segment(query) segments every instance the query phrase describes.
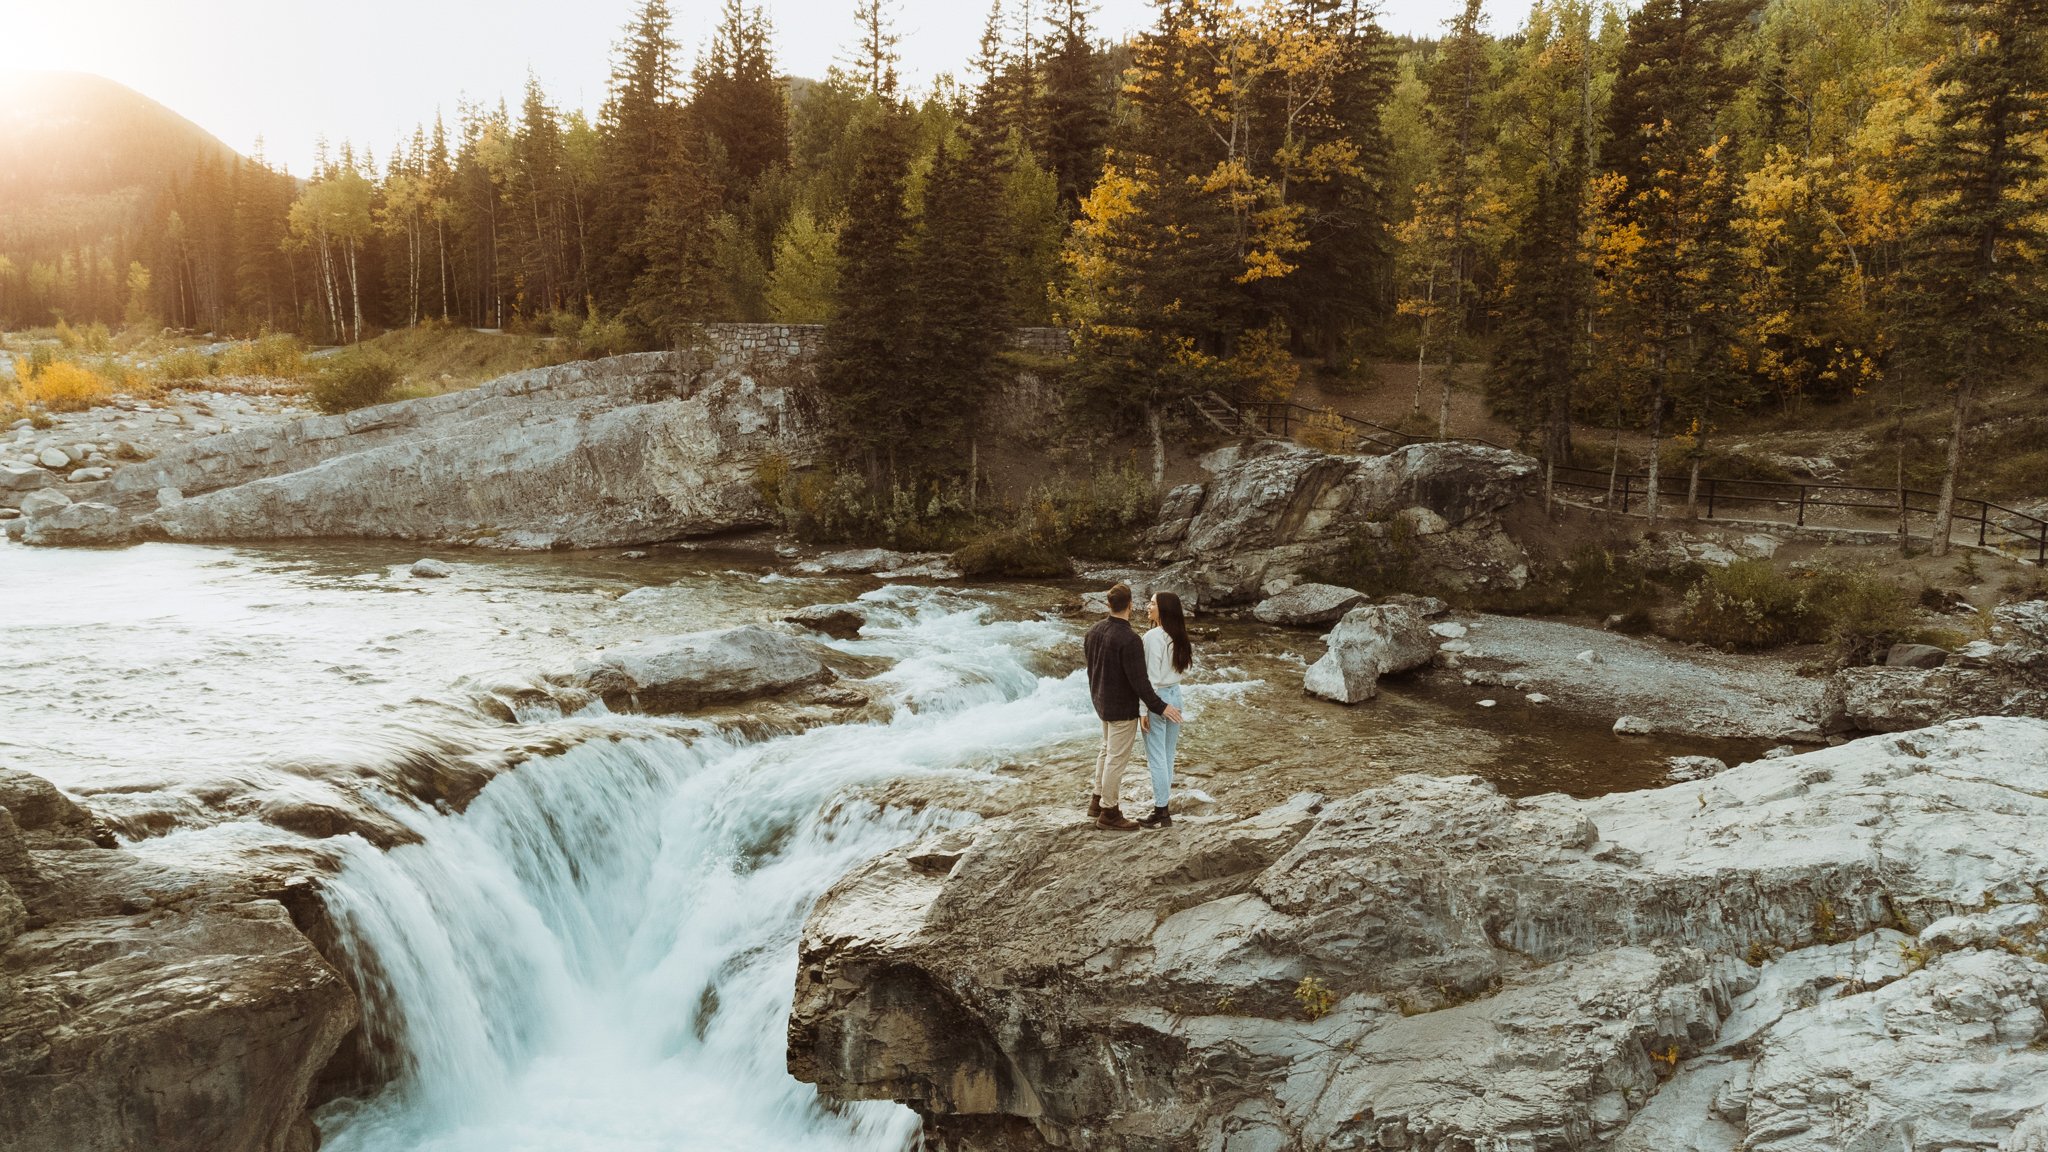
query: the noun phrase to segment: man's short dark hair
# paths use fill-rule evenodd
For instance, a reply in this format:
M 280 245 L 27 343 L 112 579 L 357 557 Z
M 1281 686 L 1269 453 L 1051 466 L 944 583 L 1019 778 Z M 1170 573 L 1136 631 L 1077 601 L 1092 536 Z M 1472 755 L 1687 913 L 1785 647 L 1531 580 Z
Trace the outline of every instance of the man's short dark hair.
M 1121 613 L 1129 609 L 1132 601 L 1132 591 L 1126 583 L 1118 582 L 1107 591 L 1107 603 L 1109 610 L 1112 614 Z

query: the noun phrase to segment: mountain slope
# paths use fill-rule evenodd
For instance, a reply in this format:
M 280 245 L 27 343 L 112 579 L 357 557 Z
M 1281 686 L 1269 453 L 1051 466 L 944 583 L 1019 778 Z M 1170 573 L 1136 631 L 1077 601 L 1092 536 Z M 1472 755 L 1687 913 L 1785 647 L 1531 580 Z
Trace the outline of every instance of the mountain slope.
M 56 196 L 95 195 L 161 186 L 169 176 L 186 174 L 203 155 L 228 162 L 234 151 L 207 131 L 150 98 L 102 76 L 69 72 L 29 72 L 0 75 L 0 216 L 37 208 Z

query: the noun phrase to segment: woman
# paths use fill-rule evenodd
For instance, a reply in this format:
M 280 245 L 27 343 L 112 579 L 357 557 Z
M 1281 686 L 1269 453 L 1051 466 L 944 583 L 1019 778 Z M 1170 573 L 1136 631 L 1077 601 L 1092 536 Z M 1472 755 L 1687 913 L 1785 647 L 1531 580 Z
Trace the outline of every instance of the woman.
M 1160 697 L 1176 709 L 1183 708 L 1181 680 L 1192 662 L 1192 646 L 1187 633 L 1181 602 L 1175 593 L 1161 592 L 1153 595 L 1148 604 L 1148 619 L 1156 626 L 1144 635 L 1143 644 L 1149 680 Z M 1146 757 L 1151 776 L 1154 804 L 1152 816 L 1137 822 L 1142 828 L 1170 827 L 1169 807 L 1172 772 L 1182 725 L 1159 715 L 1141 714 Z

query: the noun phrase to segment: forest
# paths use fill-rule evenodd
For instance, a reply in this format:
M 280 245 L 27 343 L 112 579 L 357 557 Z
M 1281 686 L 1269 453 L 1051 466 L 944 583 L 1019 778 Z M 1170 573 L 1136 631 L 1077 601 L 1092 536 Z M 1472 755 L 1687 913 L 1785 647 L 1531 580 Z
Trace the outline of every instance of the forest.
M 0 326 L 123 321 L 223 333 L 292 332 L 333 344 L 404 326 L 442 324 L 552 333 L 594 354 L 685 345 L 705 321 L 825 323 L 820 383 L 840 457 L 878 487 L 933 483 L 972 468 L 977 408 L 996 386 L 1009 327 L 1061 324 L 1075 335 L 1067 379 L 1077 402 L 1155 442 L 1186 396 L 1284 397 L 1303 371 L 1342 385 L 1392 358 L 1417 364 L 1416 424 L 1448 432 L 1451 380 L 1482 372 L 1489 402 L 1548 463 L 1572 463 L 1575 429 L 1631 427 L 1688 447 L 1694 475 L 1716 423 L 1737 411 L 1827 404 L 1882 389 L 1951 406 L 1950 484 L 1976 396 L 2037 377 L 2048 329 L 2048 0 L 1538 0 L 1514 30 L 1493 30 L 1472 0 L 1431 40 L 1389 36 L 1362 0 L 1159 0 L 1151 27 L 1119 43 L 1099 36 L 1084 0 L 995 0 L 977 56 L 921 93 L 904 90 L 886 0 L 856 0 L 843 64 L 816 81 L 781 74 L 767 11 L 727 0 L 715 35 L 685 58 L 665 0 L 644 0 L 617 45 L 609 94 L 595 119 L 559 107 L 532 81 L 518 103 L 467 103 L 425 122 L 385 157 L 342 143 L 302 179 L 252 159 L 203 157 L 112 219 L 0 235 Z

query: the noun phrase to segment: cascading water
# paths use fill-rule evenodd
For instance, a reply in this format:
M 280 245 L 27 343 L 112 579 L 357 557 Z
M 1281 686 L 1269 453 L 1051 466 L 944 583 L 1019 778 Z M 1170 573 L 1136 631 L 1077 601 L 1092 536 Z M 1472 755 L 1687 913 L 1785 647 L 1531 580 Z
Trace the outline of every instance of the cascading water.
M 888 1103 L 828 1110 L 784 1069 L 784 1027 L 793 985 L 796 940 L 811 903 L 853 863 L 959 816 L 885 809 L 860 798 L 861 786 L 936 774 L 981 775 L 995 763 L 1088 733 L 1093 721 L 1079 677 L 1039 678 L 1024 660 L 1070 634 L 1057 623 L 988 621 L 984 604 L 955 594 L 893 588 L 870 594 L 869 637 L 845 647 L 897 660 L 878 680 L 900 706 L 888 724 L 835 726 L 743 745 L 708 734 L 686 742 L 632 717 L 615 717 L 619 740 L 588 742 L 500 777 L 460 816 L 405 812 L 424 841 L 386 853 L 352 844 L 328 900 L 364 979 L 373 1034 L 401 1056 L 395 1079 L 374 1098 L 331 1105 L 320 1118 L 326 1148 L 334 1152 L 645 1152 L 902 1149 L 916 1132 L 913 1115 Z

